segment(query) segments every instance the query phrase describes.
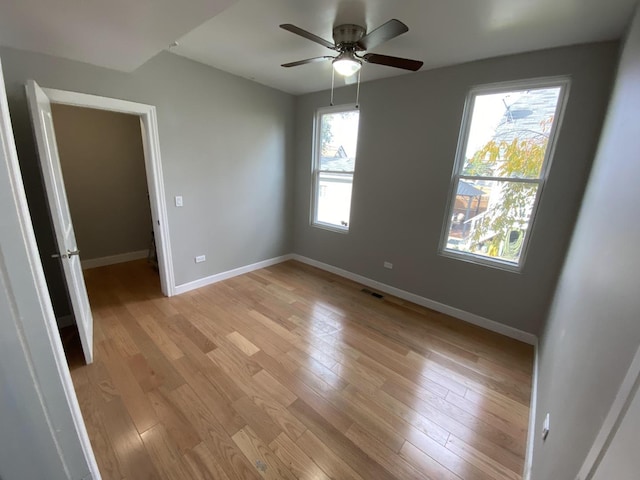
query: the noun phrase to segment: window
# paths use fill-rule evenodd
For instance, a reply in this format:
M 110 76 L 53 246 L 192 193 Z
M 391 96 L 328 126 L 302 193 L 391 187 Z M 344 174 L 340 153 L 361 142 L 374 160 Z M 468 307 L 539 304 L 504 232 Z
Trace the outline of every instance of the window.
M 353 106 L 321 108 L 316 115 L 314 161 L 313 166 L 313 186 L 312 225 L 343 232 L 347 232 L 349 228 L 352 189 L 356 157 L 359 117 L 359 111 Z
M 516 270 L 522 266 L 531 232 L 537 205 L 548 171 L 568 87 L 568 80 L 557 78 L 505 85 L 479 87 L 472 90 L 467 99 L 452 181 L 450 200 L 440 250 L 446 255 Z

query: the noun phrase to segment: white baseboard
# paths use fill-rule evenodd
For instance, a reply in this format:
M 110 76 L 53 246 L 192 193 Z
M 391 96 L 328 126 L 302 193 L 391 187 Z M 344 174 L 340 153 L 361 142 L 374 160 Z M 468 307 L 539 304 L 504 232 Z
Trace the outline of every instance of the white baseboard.
M 317 261 L 294 253 L 290 258 L 349 279 L 380 291 L 448 315 L 497 333 L 510 337 L 531 345 L 535 345 L 537 341 L 537 337 L 533 334 L 520 330 L 486 318 L 436 301 L 402 290 L 334 266 Z
M 56 317 L 56 321 L 58 328 L 63 328 L 71 326 L 75 324 L 75 320 L 73 316 L 74 315 L 64 315 L 66 316 Z
M 535 439 L 536 429 L 537 396 L 539 368 L 539 352 L 538 341 L 536 340 L 534 347 L 534 365 L 532 379 L 532 386 L 530 402 L 530 407 L 528 427 L 528 432 L 525 456 L 524 469 L 522 478 L 525 480 L 530 480 L 533 460 L 533 452 Z
M 174 294 L 180 294 L 215 283 L 240 275 L 271 266 L 280 263 L 284 262 L 293 258 L 291 254 L 276 257 L 252 264 L 216 274 L 183 284 L 175 286 Z
M 393 287 L 334 266 L 327 264 L 296 254 L 286 254 L 249 265 L 213 275 L 180 285 L 175 286 L 175 294 L 180 294 L 259 269 L 264 268 L 293 259 L 349 279 L 380 291 L 451 316 L 486 329 L 518 340 L 531 345 L 537 345 L 537 337 L 532 334 L 457 308 Z
M 82 269 L 85 270 L 98 267 L 116 264 L 140 259 L 147 258 L 148 254 L 148 250 L 143 250 L 139 251 L 131 252 L 86 260 L 81 260 Z

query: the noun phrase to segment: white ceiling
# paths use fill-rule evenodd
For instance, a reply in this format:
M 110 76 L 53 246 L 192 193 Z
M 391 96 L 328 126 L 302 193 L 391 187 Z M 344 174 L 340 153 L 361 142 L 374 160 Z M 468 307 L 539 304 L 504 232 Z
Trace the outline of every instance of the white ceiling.
M 188 0 L 188 8 L 179 0 L 0 0 L 0 45 L 39 52 L 124 71 L 132 71 L 164 49 L 175 40 L 228 7 L 235 0 Z
M 425 61 L 422 70 L 501 55 L 587 42 L 620 38 L 629 22 L 636 0 L 255 0 L 187 0 L 1 0 L 0 5 L 0 45 L 36 51 L 130 72 L 177 40 L 180 46 L 171 48 L 172 52 L 284 91 L 297 94 L 327 89 L 331 84 L 331 62 L 323 62 L 285 69 L 279 64 L 334 53 L 323 47 L 277 27 L 282 23 L 291 23 L 331 41 L 332 26 L 344 23 L 357 23 L 371 30 L 394 17 L 409 25 L 409 32 L 375 48 L 373 52 Z M 410 73 L 385 66 L 366 64 L 362 72 L 362 81 Z

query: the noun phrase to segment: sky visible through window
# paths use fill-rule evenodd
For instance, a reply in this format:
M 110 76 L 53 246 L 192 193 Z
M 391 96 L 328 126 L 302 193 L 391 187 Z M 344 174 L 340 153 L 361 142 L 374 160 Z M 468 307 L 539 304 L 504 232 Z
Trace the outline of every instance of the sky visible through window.
M 495 134 L 497 128 L 504 116 L 506 110 L 506 106 L 514 104 L 521 96 L 522 92 L 508 92 L 478 96 L 476 97 L 472 116 L 473 120 L 469 134 L 466 152 L 466 158 L 470 158 L 488 142 Z

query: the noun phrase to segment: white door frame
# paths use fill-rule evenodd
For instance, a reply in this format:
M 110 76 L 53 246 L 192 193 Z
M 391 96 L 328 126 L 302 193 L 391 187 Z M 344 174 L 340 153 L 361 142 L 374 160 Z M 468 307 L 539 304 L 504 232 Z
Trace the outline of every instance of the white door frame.
M 42 88 L 52 103 L 103 110 L 135 115 L 140 117 L 147 180 L 152 218 L 157 252 L 162 293 L 169 297 L 175 295 L 175 284 L 168 226 L 168 220 L 160 152 L 156 110 L 155 106 L 111 98 L 54 89 Z

